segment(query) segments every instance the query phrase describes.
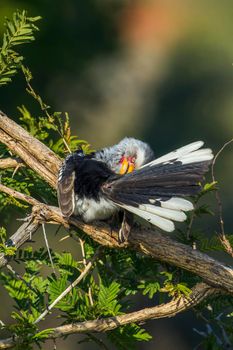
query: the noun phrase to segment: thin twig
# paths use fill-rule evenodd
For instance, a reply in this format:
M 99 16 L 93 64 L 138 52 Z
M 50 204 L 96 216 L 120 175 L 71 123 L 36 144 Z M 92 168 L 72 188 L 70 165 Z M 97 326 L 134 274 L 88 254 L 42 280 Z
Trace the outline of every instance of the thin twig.
M 16 168 L 25 166 L 25 165 L 19 158 L 15 157 L 11 157 L 7 158 L 4 158 L 0 159 L 0 169 L 5 169 Z
M 29 80 L 25 72 L 26 72 L 26 70 L 24 66 L 22 66 L 22 71 L 25 77 L 26 82 L 27 86 L 26 90 L 39 104 L 41 109 L 45 114 L 49 121 L 50 120 L 54 117 L 48 112 L 49 107 L 50 108 L 42 99 L 40 95 L 36 93 Z M 65 139 L 62 134 L 60 130 L 57 128 L 56 130 L 61 138 L 62 138 L 64 144 L 67 149 L 68 152 L 71 153 L 71 150 Z
M 82 257 L 84 266 L 86 266 L 87 262 L 86 261 L 85 252 L 85 248 L 84 247 L 85 241 L 83 239 L 79 238 L 80 245 L 81 249 Z
M 216 199 L 218 207 L 219 222 L 220 228 L 220 233 L 219 237 L 222 244 L 225 249 L 226 252 L 233 257 L 233 249 L 225 233 L 224 223 L 223 216 L 223 211 L 221 198 L 218 189 L 216 189 L 215 194 Z M 217 182 L 216 181 L 214 173 L 214 168 L 216 161 L 219 156 L 227 146 L 233 142 L 233 137 L 232 139 L 225 143 L 217 153 L 214 158 L 213 160 L 211 169 L 212 179 L 213 182 Z
M 56 271 L 53 263 L 52 256 L 51 254 L 49 245 L 47 237 L 45 228 L 45 224 L 43 222 L 42 227 L 42 229 L 45 242 L 49 257 L 51 265 L 52 268 L 55 275 L 56 275 Z
M 187 240 L 191 239 L 190 238 L 190 236 L 194 220 L 195 214 L 195 206 L 190 216 L 190 220 L 187 228 L 186 235 Z
M 87 264 L 85 252 L 85 241 L 83 239 L 79 238 L 79 239 L 81 250 L 83 263 L 86 268 L 86 266 Z M 93 306 L 94 303 L 93 302 L 91 287 L 89 285 L 88 290 L 88 295 L 91 306 Z
M 32 205 L 36 205 L 40 204 L 40 202 L 34 198 L 30 196 L 17 191 L 2 184 L 0 184 L 0 191 L 5 193 L 9 195 L 10 196 L 28 203 L 28 204 Z
M 91 286 L 89 286 L 88 289 L 88 295 L 91 307 L 92 306 L 94 305 L 92 294 Z

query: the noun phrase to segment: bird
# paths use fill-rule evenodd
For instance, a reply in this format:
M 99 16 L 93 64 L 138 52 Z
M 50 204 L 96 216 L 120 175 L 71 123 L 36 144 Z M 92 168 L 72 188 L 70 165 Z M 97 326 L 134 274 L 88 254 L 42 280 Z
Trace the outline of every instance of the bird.
M 120 243 L 127 241 L 130 233 L 134 215 L 138 216 L 165 232 L 171 232 L 175 230 L 174 222 L 184 222 L 187 217 L 185 213 L 194 209 L 191 199 L 184 198 L 195 196 L 201 191 L 205 173 L 207 172 L 213 158 L 212 150 L 208 148 L 202 148 L 204 142 L 199 140 L 177 149 L 156 159 L 152 149 L 147 143 L 130 137 L 126 137 L 114 146 L 104 148 L 96 152 L 86 154 L 80 149 L 68 155 L 63 162 L 58 174 L 57 188 L 58 202 L 63 216 L 68 218 L 72 215 L 79 216 L 85 223 L 90 223 L 96 220 L 108 220 L 119 212 L 123 212 L 123 217 L 118 237 Z

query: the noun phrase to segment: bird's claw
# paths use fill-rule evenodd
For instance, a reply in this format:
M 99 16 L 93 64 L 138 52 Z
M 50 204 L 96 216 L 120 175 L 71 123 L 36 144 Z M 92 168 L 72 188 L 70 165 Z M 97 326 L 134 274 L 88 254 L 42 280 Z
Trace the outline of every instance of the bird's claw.
M 119 243 L 123 243 L 127 241 L 130 233 L 133 222 L 133 216 L 131 213 L 124 211 L 124 214 L 122 222 L 121 227 L 118 233 L 118 239 Z

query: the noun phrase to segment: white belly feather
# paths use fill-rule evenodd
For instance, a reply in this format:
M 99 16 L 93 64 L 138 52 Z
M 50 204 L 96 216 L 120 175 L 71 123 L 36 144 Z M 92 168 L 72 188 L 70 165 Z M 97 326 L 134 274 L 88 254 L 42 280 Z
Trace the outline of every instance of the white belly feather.
M 80 199 L 76 195 L 75 202 L 75 209 L 74 214 L 82 217 L 82 219 L 86 222 L 90 222 L 96 220 L 104 220 L 110 218 L 119 208 L 112 202 L 106 199 L 102 198 L 98 201 L 91 199 L 83 198 L 85 199 Z

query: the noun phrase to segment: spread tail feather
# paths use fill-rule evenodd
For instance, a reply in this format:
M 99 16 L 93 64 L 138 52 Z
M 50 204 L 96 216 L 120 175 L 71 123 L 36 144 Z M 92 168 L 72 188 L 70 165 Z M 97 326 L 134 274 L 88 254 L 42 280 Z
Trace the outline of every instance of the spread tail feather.
M 170 232 L 175 229 L 173 221 L 183 222 L 186 218 L 185 211 L 193 210 L 193 204 L 182 197 L 195 195 L 200 192 L 204 174 L 207 171 L 213 157 L 211 149 L 199 149 L 203 144 L 202 140 L 185 146 L 172 152 L 149 163 L 129 174 L 116 178 L 111 178 L 103 185 L 102 190 L 106 196 L 121 207 L 143 218 L 149 222 L 165 231 Z

